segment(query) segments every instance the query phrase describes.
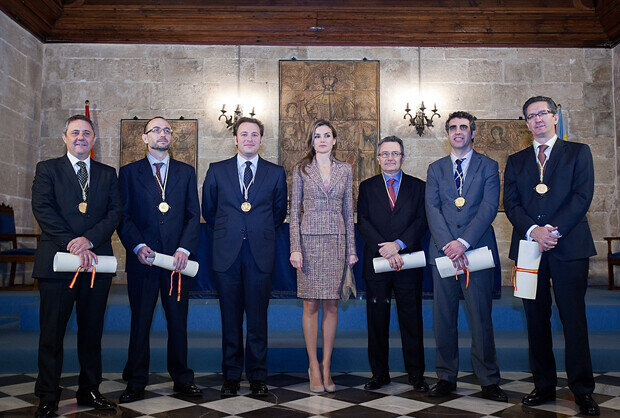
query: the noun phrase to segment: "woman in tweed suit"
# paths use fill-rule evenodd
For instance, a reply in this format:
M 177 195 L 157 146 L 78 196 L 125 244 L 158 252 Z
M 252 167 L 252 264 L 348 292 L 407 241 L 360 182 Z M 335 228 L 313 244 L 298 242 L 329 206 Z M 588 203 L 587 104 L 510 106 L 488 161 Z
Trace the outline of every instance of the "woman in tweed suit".
M 330 122 L 320 119 L 313 123 L 308 132 L 308 153 L 295 168 L 292 174 L 292 189 L 290 209 L 290 262 L 297 271 L 297 296 L 304 299 L 303 306 L 302 326 L 309 359 L 310 390 L 314 392 L 334 392 L 335 386 L 329 372 L 337 322 L 337 304 L 346 261 L 351 266 L 357 262 L 355 246 L 352 198 L 352 171 L 351 166 L 334 158 L 332 152 L 336 147 L 336 132 Z M 318 312 L 321 304 L 323 308 L 322 324 L 323 344 L 323 361 L 319 364 L 317 357 Z

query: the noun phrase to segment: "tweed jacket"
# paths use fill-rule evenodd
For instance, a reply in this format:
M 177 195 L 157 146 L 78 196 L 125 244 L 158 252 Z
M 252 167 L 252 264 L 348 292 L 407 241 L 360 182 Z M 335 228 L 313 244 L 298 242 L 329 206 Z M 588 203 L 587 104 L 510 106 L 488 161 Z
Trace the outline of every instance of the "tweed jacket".
M 306 166 L 306 174 L 302 172 L 298 164 L 294 169 L 292 175 L 292 186 L 290 208 L 290 252 L 301 251 L 301 234 L 312 235 L 318 235 L 333 234 L 346 236 L 346 257 L 356 254 L 354 231 L 352 192 L 352 169 L 349 164 L 333 159 L 331 167 L 331 174 L 329 188 L 325 190 L 319 170 L 315 160 Z

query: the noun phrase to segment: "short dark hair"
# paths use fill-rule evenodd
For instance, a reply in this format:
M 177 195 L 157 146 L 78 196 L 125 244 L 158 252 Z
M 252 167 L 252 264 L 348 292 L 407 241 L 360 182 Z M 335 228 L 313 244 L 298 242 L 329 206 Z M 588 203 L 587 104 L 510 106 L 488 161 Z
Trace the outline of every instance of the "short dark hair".
M 400 146 L 402 156 L 404 156 L 405 155 L 403 142 L 399 137 L 395 136 L 389 136 L 382 138 L 378 144 L 377 149 L 377 155 L 379 155 L 379 152 L 382 144 L 388 142 L 394 142 L 399 144 Z
M 469 113 L 464 111 L 456 111 L 454 112 L 449 114 L 448 118 L 445 123 L 445 128 L 446 132 L 449 132 L 449 124 L 451 120 L 455 118 L 459 118 L 468 119 L 470 127 L 470 131 L 472 132 L 476 130 L 475 125 L 475 121 L 477 118 Z
M 155 116 L 147 121 L 144 127 L 144 133 L 148 132 L 147 131 L 148 124 L 152 121 L 156 119 L 162 119 L 168 122 L 169 123 L 166 118 L 165 118 L 161 116 Z
M 532 103 L 539 102 L 546 102 L 548 106 L 551 113 L 556 114 L 557 112 L 557 105 L 554 100 L 549 97 L 543 96 L 535 96 L 530 98 L 523 104 L 523 115 L 527 120 L 527 109 Z
M 264 131 L 264 127 L 263 123 L 259 120 L 255 118 L 247 117 L 241 117 L 234 123 L 233 128 L 233 136 L 237 136 L 237 131 L 239 126 L 243 123 L 251 123 L 255 124 L 259 127 L 261 138 L 263 135 Z
M 79 120 L 85 121 L 89 123 L 93 131 L 93 133 L 96 137 L 95 127 L 94 124 L 91 119 L 85 116 L 80 114 L 77 114 L 70 117 L 66 120 L 63 132 L 66 135 L 68 128 L 70 123 L 74 121 Z

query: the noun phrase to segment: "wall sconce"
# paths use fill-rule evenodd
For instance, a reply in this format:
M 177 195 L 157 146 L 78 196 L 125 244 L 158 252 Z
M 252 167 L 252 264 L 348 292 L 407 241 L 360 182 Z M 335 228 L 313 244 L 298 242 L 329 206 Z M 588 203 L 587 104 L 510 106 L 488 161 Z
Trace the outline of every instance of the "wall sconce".
M 433 112 L 430 119 L 426 116 L 425 111 L 426 110 L 423 100 L 420 107 L 416 112 L 415 117 L 411 115 L 410 111 L 411 111 L 409 103 L 407 103 L 405 111 L 406 111 L 405 116 L 404 114 L 403 119 L 409 118 L 409 126 L 414 126 L 419 136 L 421 137 L 426 127 L 433 127 L 433 120 L 435 116 L 442 117 L 437 112 L 436 104 L 434 104 L 434 107 L 431 111 Z
M 226 108 L 225 110 L 226 105 L 224 103 L 221 110 L 220 109 L 221 114 L 218 118 L 219 121 L 224 117 L 224 122 L 229 130 L 233 127 L 237 120 L 244 116 L 243 111 L 241 105 L 237 104 L 235 111 L 229 116 L 226 115 Z M 255 116 L 255 108 L 252 106 L 252 110 L 249 114 L 250 118 Z

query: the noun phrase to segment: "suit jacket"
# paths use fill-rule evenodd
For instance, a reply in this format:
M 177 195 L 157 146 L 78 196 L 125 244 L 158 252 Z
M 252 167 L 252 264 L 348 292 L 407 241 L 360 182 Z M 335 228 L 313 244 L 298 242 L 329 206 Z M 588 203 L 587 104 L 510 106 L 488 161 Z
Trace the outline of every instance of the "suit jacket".
M 32 207 L 33 213 L 41 229 L 41 239 L 35 254 L 33 278 L 52 278 L 65 279 L 74 273 L 53 273 L 53 259 L 56 252 L 68 252 L 66 247 L 72 239 L 83 236 L 93 244 L 92 251 L 98 255 L 113 255 L 111 237 L 121 218 L 122 206 L 119 195 L 118 182 L 115 169 L 91 159 L 89 189 L 87 199 L 87 213 L 83 214 L 78 210 L 78 205 L 82 200 L 82 193 L 77 176 L 67 155 L 58 158 L 42 161 L 37 164 L 32 189 Z
M 237 155 L 229 159 L 210 164 L 204 181 L 202 193 L 202 214 L 213 235 L 213 269 L 217 272 L 224 272 L 232 265 L 239 253 L 245 234 L 247 238 L 251 252 L 260 270 L 268 274 L 273 271 L 275 260 L 275 230 L 285 220 L 287 207 L 287 188 L 284 168 L 259 157 L 254 183 L 249 189 L 248 200 L 252 207 L 248 213 L 241 211 L 241 205 L 244 201 L 240 186 L 237 168 Z
M 158 204 L 162 201 L 158 186 L 149 161 L 146 157 L 122 167 L 119 173 L 120 192 L 123 205 L 123 215 L 118 231 L 119 236 L 126 250 L 126 272 L 147 272 L 150 267 L 140 263 L 133 250 L 139 243 L 144 243 L 157 252 L 172 255 L 178 247 L 182 247 L 195 255 L 197 250 L 200 230 L 200 212 L 195 171 L 190 165 L 170 158 L 167 177 L 166 192 L 166 201 L 170 206 L 169 212 L 161 213 L 158 209 Z
M 356 254 L 354 228 L 352 192 L 352 170 L 350 165 L 337 160 L 333 160 L 329 188 L 325 190 L 319 170 L 315 160 L 306 167 L 307 175 L 301 171 L 298 164 L 292 174 L 292 187 L 290 209 L 290 252 L 301 251 L 301 234 L 319 235 L 328 234 L 346 235 L 346 256 Z M 303 217 L 301 212 L 303 201 Z
M 545 168 L 543 180 L 550 190 L 541 197 L 533 188 L 539 183 L 539 172 L 535 153 L 533 147 L 529 147 L 508 157 L 504 178 L 504 196 L 503 201 L 507 216 L 513 226 L 513 230 L 509 258 L 517 260 L 519 240 L 524 239 L 527 231 L 532 225 L 555 225 L 562 236 L 555 248 L 547 252 L 562 260 L 570 260 L 594 256 L 596 252 L 586 216 L 589 207 L 593 197 L 594 187 L 594 176 L 592 156 L 588 145 L 557 139 L 554 145 Z
M 442 249 L 447 243 L 458 238 L 462 238 L 470 244 L 470 250 L 486 246 L 494 253 L 495 263 L 499 262 L 496 242 L 492 224 L 498 211 L 500 190 L 498 166 L 497 162 L 479 153 L 474 150 L 463 185 L 463 196 L 467 201 L 459 212 L 453 201 L 459 196 L 454 179 L 453 164 L 449 155 L 436 161 L 429 166 L 427 174 L 426 197 L 426 213 L 432 238 L 429 248 L 429 264 L 435 264 L 435 258 L 444 256 Z
M 372 258 L 380 257 L 378 243 L 400 239 L 407 246 L 399 253 L 409 253 L 422 250 L 421 240 L 427 231 L 427 223 L 424 205 L 425 191 L 425 182 L 402 172 L 402 175 L 394 210 L 391 209 L 383 175 L 379 174 L 364 181 L 360 184 L 357 208 L 358 212 L 358 229 L 365 240 L 363 274 L 366 279 L 375 275 Z

